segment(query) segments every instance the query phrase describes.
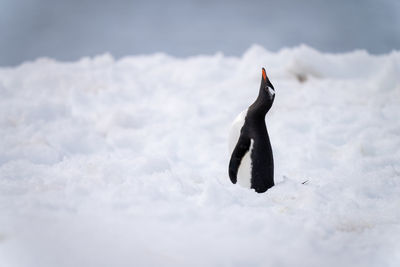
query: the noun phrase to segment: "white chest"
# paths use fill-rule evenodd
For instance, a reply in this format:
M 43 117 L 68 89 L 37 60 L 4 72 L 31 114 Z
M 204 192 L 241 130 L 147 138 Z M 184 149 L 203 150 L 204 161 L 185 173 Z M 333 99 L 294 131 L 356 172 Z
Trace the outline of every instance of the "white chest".
M 240 136 L 240 131 L 244 124 L 246 115 L 247 114 L 247 110 L 244 110 L 236 117 L 231 126 L 230 132 L 229 135 L 229 150 L 230 154 L 232 153 L 235 147 Z
M 254 141 L 251 139 L 249 150 L 244 156 L 239 167 L 237 175 L 237 183 L 242 186 L 247 188 L 251 188 L 251 181 L 252 165 L 251 156 L 250 156 L 252 152 L 253 146 Z
M 249 149 L 244 156 L 241 161 L 240 165 L 238 169 L 237 178 L 237 183 L 242 186 L 247 188 L 251 188 L 251 176 L 252 168 L 251 155 L 253 147 L 254 142 L 251 138 L 251 141 Z M 240 131 L 244 124 L 246 115 L 247 113 L 247 109 L 238 115 L 232 124 L 230 132 L 229 143 L 229 150 L 231 155 L 237 143 L 240 136 Z

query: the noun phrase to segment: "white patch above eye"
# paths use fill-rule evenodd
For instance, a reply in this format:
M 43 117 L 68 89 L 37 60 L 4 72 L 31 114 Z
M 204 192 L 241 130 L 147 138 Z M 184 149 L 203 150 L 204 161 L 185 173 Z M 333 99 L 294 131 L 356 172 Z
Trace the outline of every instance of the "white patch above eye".
M 275 93 L 274 89 L 273 89 L 270 87 L 268 87 L 269 93 L 272 97 Z

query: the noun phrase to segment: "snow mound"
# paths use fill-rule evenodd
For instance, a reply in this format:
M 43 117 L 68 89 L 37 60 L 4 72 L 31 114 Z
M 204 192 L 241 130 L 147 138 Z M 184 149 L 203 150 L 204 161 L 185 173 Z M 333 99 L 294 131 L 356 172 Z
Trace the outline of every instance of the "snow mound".
M 62 63 L 49 59 L 41 59 L 12 68 L 0 68 L 0 265 L 13 267 L 32 266 L 316 266 L 400 266 L 400 104 L 400 52 L 376 56 L 360 51 L 344 54 L 323 54 L 305 45 L 273 53 L 254 45 L 241 58 L 219 55 L 177 58 L 162 54 L 128 57 L 116 60 L 110 55 L 82 59 L 78 62 Z M 275 103 L 266 118 L 275 158 L 276 186 L 263 195 L 230 183 L 227 172 L 229 127 L 234 118 L 256 98 L 263 65 L 276 89 Z

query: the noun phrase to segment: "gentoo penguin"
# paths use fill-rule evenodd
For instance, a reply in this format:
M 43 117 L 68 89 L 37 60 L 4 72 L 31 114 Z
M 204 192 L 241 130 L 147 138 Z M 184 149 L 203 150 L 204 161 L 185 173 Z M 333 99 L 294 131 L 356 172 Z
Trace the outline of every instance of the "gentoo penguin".
M 274 170 L 273 155 L 265 121 L 265 117 L 274 102 L 275 94 L 274 86 L 272 85 L 267 76 L 264 68 L 262 68 L 262 75 L 261 84 L 258 97 L 255 101 L 249 108 L 238 115 L 232 125 L 230 133 L 230 146 L 231 156 L 229 164 L 229 176 L 233 184 L 237 182 L 244 187 L 255 189 L 256 193 L 262 193 L 266 191 L 274 185 Z

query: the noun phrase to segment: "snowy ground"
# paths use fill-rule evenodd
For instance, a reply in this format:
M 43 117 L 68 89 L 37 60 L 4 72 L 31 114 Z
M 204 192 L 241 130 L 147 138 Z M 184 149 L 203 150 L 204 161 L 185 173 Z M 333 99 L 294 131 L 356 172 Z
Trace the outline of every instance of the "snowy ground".
M 323 54 L 304 46 L 272 53 L 254 45 L 241 57 L 226 57 L 220 54 L 179 59 L 163 54 L 129 57 L 116 61 L 108 54 L 71 63 L 61 63 L 48 59 L 42 59 L 13 68 L 0 68 L 0 266 L 12 267 L 35 266 L 282 266 L 400 266 L 400 52 L 374 57 L 362 51 L 339 55 Z M 231 121 L 254 100 L 258 92 L 262 65 L 266 68 L 277 94 L 274 105 L 266 119 L 275 156 L 276 186 L 264 194 L 258 194 L 230 183 L 227 173 L 228 154 L 227 141 Z

